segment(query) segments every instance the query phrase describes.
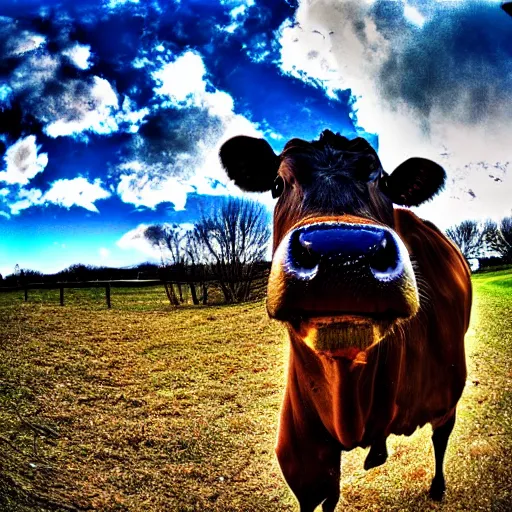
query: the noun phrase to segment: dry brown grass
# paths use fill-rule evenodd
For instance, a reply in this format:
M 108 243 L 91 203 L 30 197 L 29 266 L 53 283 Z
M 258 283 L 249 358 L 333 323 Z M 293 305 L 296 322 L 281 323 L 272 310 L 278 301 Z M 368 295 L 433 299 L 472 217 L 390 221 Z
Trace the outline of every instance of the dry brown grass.
M 283 482 L 273 452 L 278 413 L 283 390 L 286 344 L 282 329 L 267 319 L 262 302 L 222 307 L 189 307 L 170 311 L 160 290 L 138 295 L 127 290 L 113 297 L 114 310 L 104 310 L 101 298 L 85 291 L 70 297 L 65 307 L 59 307 L 51 294 L 24 304 L 16 294 L 0 296 L 0 449 L 5 456 L 0 463 L 0 493 L 0 510 L 12 511 L 57 509 L 48 500 L 80 508 L 110 511 L 275 511 L 296 510 L 294 499 Z M 510 272 L 476 278 L 477 298 L 472 327 L 467 338 L 469 376 L 446 461 L 448 492 L 443 504 L 431 503 L 426 494 L 433 472 L 433 454 L 428 427 L 407 438 L 391 438 L 389 462 L 369 472 L 363 471 L 364 450 L 356 450 L 343 456 L 341 510 L 471 510 L 509 511 L 512 498 L 512 417 L 512 344 Z M 23 420 L 59 431 L 56 441 L 36 434 Z M 18 484 L 18 494 L 5 494 L 13 482 Z M 42 495 L 48 503 L 34 501 L 34 494 Z

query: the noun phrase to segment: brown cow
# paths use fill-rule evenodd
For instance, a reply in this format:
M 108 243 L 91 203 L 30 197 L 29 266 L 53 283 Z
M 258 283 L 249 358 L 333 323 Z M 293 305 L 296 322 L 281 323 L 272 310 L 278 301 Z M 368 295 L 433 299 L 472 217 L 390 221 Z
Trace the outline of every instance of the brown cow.
M 220 158 L 229 176 L 243 191 L 271 191 L 278 199 L 274 216 L 274 253 L 268 291 L 267 313 L 287 326 L 291 345 L 286 391 L 282 407 L 276 452 L 284 477 L 300 503 L 300 511 L 312 511 L 321 503 L 324 511 L 333 511 L 339 498 L 340 452 L 371 446 L 364 465 L 367 470 L 385 463 L 387 457 L 386 440 L 391 433 L 409 435 L 430 421 L 435 455 L 435 473 L 430 490 L 431 498 L 440 500 L 444 493 L 443 457 L 455 420 L 456 405 L 462 393 L 466 377 L 464 335 L 468 327 L 471 304 L 470 271 L 460 251 L 433 225 L 406 209 L 394 208 L 392 203 L 412 207 L 432 198 L 444 186 L 445 172 L 439 165 L 427 159 L 411 158 L 400 165 L 390 176 L 383 171 L 375 150 L 362 138 L 350 140 L 326 130 L 314 143 L 292 138 L 278 157 L 264 140 L 240 136 L 229 140 L 221 147 Z

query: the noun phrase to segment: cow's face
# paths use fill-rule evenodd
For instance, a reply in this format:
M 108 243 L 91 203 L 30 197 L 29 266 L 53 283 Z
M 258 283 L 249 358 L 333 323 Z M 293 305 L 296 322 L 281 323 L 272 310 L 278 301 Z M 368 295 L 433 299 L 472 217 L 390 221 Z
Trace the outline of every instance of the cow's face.
M 390 175 L 385 174 L 376 153 L 364 139 L 349 140 L 326 130 L 317 141 L 311 143 L 297 139 L 288 142 L 278 157 L 264 140 L 236 136 L 222 146 L 220 156 L 227 173 L 241 189 L 249 191 L 272 191 L 273 196 L 278 198 L 274 215 L 274 252 L 268 291 L 267 307 L 270 316 L 287 323 L 290 330 L 314 350 L 335 357 L 350 357 L 382 339 L 398 320 L 416 315 L 419 305 L 418 291 L 409 255 L 403 242 L 394 230 L 393 203 L 409 206 L 418 205 L 434 196 L 444 185 L 445 171 L 431 160 L 412 158 L 403 163 Z

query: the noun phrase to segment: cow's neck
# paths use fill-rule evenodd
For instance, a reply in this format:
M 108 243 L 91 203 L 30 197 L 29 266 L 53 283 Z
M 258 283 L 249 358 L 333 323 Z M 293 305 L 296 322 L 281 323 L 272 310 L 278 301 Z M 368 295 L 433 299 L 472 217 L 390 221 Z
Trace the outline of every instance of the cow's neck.
M 381 382 L 392 382 L 399 378 L 400 350 L 396 351 L 385 366 L 379 364 L 379 351 L 375 347 L 368 350 L 355 360 L 348 358 L 335 358 L 318 355 L 291 331 L 290 336 L 290 357 L 288 369 L 288 388 L 285 400 L 288 400 L 297 422 L 309 421 L 311 415 L 316 415 L 334 438 L 338 440 L 346 449 L 368 444 L 368 440 L 379 436 L 391 419 L 394 413 L 395 394 L 393 385 L 388 389 L 382 389 Z M 380 418 L 377 422 L 373 418 Z

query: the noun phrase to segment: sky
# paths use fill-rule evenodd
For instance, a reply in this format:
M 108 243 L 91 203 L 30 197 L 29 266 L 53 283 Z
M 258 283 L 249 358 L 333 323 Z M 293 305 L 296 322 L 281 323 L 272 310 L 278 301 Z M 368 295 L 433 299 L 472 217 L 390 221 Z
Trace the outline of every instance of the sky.
M 1 0 L 0 5 L 0 274 L 11 274 L 16 266 L 51 273 L 77 263 L 111 266 L 127 266 L 160 259 L 141 234 L 150 223 L 174 223 L 190 226 L 226 195 L 243 195 L 226 177 L 217 158 L 220 145 L 229 138 L 240 134 L 266 138 L 278 154 L 291 137 L 313 140 L 326 128 L 348 137 L 365 136 L 377 150 L 387 173 L 411 156 L 429 157 L 445 167 L 448 175 L 446 190 L 435 200 L 414 210 L 443 229 L 465 219 L 501 218 L 512 213 L 512 19 L 492 0 L 223 0 Z M 244 194 L 272 209 L 273 200 L 268 194 Z

